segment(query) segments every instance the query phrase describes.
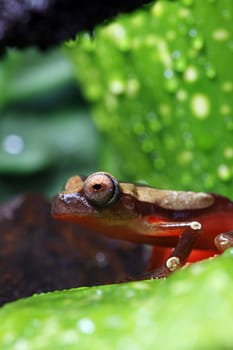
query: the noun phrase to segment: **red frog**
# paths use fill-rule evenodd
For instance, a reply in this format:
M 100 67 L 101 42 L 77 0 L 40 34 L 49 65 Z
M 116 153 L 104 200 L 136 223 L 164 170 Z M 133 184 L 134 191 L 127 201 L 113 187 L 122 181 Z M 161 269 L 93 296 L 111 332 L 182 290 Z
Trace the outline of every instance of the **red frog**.
M 211 193 L 184 191 L 163 190 L 143 185 L 123 182 L 119 182 L 114 176 L 105 172 L 96 172 L 85 178 L 80 176 L 73 176 L 67 182 L 64 190 L 55 197 L 52 207 L 52 214 L 54 218 L 75 222 L 97 231 L 112 238 L 153 245 L 153 269 L 143 277 L 148 278 L 156 278 L 165 277 L 171 272 L 188 262 L 196 261 L 216 255 L 228 248 L 233 246 L 233 202 L 223 196 Z

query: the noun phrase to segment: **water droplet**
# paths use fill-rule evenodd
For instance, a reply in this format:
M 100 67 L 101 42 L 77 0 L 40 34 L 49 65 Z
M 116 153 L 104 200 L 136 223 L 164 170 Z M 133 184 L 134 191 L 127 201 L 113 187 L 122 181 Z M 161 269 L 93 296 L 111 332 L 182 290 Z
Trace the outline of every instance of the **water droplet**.
M 160 39 L 157 40 L 157 44 L 158 54 L 160 60 L 165 67 L 171 67 L 172 65 L 172 59 L 170 53 L 169 46 L 168 48 L 168 43 L 164 40 L 160 38 Z M 171 68 L 169 68 L 165 70 L 165 72 L 171 70 Z
M 103 295 L 103 291 L 100 289 L 96 289 L 95 293 L 96 293 L 97 296 L 102 296 Z
M 115 95 L 119 95 L 123 93 L 125 89 L 125 82 L 123 80 L 119 79 L 115 78 L 117 79 L 112 79 L 109 83 L 109 89 L 111 93 Z
M 195 94 L 191 99 L 191 108 L 193 113 L 196 118 L 201 119 L 205 119 L 209 116 L 210 110 L 210 103 L 209 99 L 206 95 L 202 94 L 198 93 L 200 94 Z
M 226 164 L 222 164 L 218 166 L 217 173 L 220 179 L 224 181 L 228 181 L 232 176 L 232 174 L 230 169 Z
M 180 58 L 181 54 L 182 53 L 178 50 L 176 50 L 172 52 L 172 58 L 176 60 L 176 59 Z
M 193 152 L 186 150 L 177 155 L 177 161 L 181 164 L 186 164 L 190 163 L 193 159 Z
M 132 78 L 128 80 L 126 84 L 126 91 L 127 95 L 132 96 L 138 95 L 137 94 L 140 88 L 140 84 L 138 79 L 134 78 Z
M 139 135 L 143 135 L 145 132 L 145 125 L 141 122 L 136 122 L 133 127 L 135 134 Z
M 189 23 L 191 21 L 192 23 L 191 18 L 192 20 L 192 15 L 190 9 L 182 7 L 181 7 L 178 12 L 179 17 L 184 20 L 185 20 L 186 23 Z M 187 34 L 187 29 L 186 32 Z
M 168 30 L 166 33 L 166 38 L 171 41 L 174 40 L 175 40 L 175 39 L 177 35 L 177 33 L 173 30 Z
M 12 135 L 7 135 L 4 139 L 2 143 L 2 146 L 5 152 L 13 155 L 17 155 L 23 152 L 24 150 L 24 141 L 22 137 L 18 135 L 10 134 Z
M 220 107 L 220 114 L 225 115 L 229 115 L 231 112 L 231 106 L 227 104 L 222 104 Z
M 193 5 L 194 0 L 183 0 L 181 1 L 184 6 L 189 7 Z
M 128 38 L 126 30 L 122 24 L 117 22 L 115 22 L 107 26 L 103 29 L 103 33 L 106 33 L 108 37 L 109 37 L 112 39 L 113 43 L 115 43 L 118 48 L 123 51 L 127 51 L 130 47 L 130 41 Z
M 30 346 L 28 341 L 24 339 L 20 339 L 18 340 L 17 341 L 17 342 L 14 347 L 14 350 L 30 350 Z
M 120 40 L 124 39 L 126 34 L 125 28 L 119 23 L 116 22 L 111 24 L 106 27 L 106 30 L 108 33 L 109 34 L 115 38 L 115 39 Z
M 233 157 L 233 147 L 226 147 L 224 150 L 224 157 L 228 159 L 232 159 Z
M 152 15 L 157 16 L 155 17 L 159 17 L 163 14 L 164 10 L 164 4 L 160 2 L 157 2 L 151 7 L 151 11 Z
M 196 37 L 198 32 L 197 33 L 197 29 L 193 28 L 191 28 L 188 33 L 191 38 L 192 36 L 192 38 Z
M 186 100 L 187 100 L 188 95 L 186 91 L 182 89 L 181 89 L 177 91 L 176 97 L 178 101 L 182 102 Z
M 134 290 L 127 290 L 125 294 L 125 298 L 129 299 L 134 297 L 135 295 L 136 294 Z
M 58 335 L 60 335 L 61 343 L 59 344 L 65 344 L 62 346 L 66 347 L 66 345 L 69 349 L 69 345 L 71 345 L 78 342 L 79 338 L 77 331 L 73 330 L 65 330 Z
M 224 92 L 231 92 L 233 89 L 233 83 L 230 81 L 227 81 L 223 82 L 221 87 Z
M 229 31 L 228 31 L 224 28 L 217 28 L 217 29 L 213 31 L 212 36 L 213 39 L 217 41 L 227 41 L 225 40 L 229 39 L 230 35 Z
M 177 78 L 173 77 L 174 78 L 167 79 L 165 82 L 164 87 L 167 92 L 172 93 L 172 94 L 176 92 L 179 86 L 179 82 Z
M 174 68 L 176 71 L 181 73 L 184 72 L 185 69 L 187 65 L 187 62 L 185 57 L 181 57 L 177 59 L 174 62 Z
M 192 45 L 191 43 L 193 49 L 197 51 L 200 51 L 204 46 L 204 39 L 199 35 L 197 35 L 197 36 L 193 38 L 192 43 Z
M 97 252 L 95 258 L 96 261 L 98 266 L 101 268 L 103 268 L 107 266 L 108 264 L 108 260 L 106 256 L 103 252 Z
M 80 330 L 81 332 L 86 334 L 90 334 L 94 333 L 95 329 L 96 329 L 95 325 L 93 321 L 87 318 L 83 318 L 81 319 L 77 322 L 77 326 Z
M 167 116 L 171 115 L 171 109 L 169 104 L 163 103 L 164 104 L 160 104 L 159 107 L 159 111 L 162 116 Z
M 118 315 L 111 315 L 109 316 L 105 317 L 104 322 L 105 320 L 106 327 L 112 329 L 117 329 L 117 330 L 121 329 L 122 325 L 124 322 L 123 318 Z
M 184 80 L 188 83 L 192 83 L 196 81 L 198 79 L 199 75 L 197 68 L 194 66 L 189 66 L 189 68 L 188 66 L 184 72 Z
M 173 62 L 174 69 L 178 72 L 183 72 L 186 67 L 187 63 L 185 58 L 181 53 L 179 50 L 174 50 L 172 54 Z
M 8 345 L 13 342 L 13 341 L 15 338 L 15 333 L 14 333 L 10 331 L 5 331 L 4 334 L 3 340 L 6 345 Z
M 171 69 L 166 69 L 164 72 L 164 77 L 167 79 L 171 79 L 174 75 L 174 71 Z
M 205 66 L 205 70 L 206 76 L 210 79 L 212 79 L 216 77 L 216 71 L 212 64 L 208 63 Z

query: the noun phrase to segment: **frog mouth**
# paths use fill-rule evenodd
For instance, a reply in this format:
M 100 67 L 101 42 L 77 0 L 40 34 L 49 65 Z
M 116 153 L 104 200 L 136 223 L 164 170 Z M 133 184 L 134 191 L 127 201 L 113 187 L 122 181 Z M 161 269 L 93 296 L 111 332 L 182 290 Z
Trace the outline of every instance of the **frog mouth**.
M 78 193 L 66 193 L 64 192 L 59 194 L 53 199 L 52 204 L 52 208 L 51 212 L 53 217 L 57 219 L 59 219 L 62 217 L 67 218 L 67 219 L 74 216 L 86 216 L 93 215 L 95 210 L 94 209 L 87 201 L 85 198 Z

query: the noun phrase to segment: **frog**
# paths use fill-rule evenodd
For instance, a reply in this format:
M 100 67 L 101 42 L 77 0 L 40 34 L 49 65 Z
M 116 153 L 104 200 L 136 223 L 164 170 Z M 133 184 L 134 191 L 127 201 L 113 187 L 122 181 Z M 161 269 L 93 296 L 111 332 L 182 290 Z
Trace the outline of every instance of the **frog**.
M 63 190 L 55 196 L 52 202 L 52 215 L 55 219 L 74 222 L 85 227 L 93 229 L 99 233 L 118 240 L 124 240 L 153 246 L 152 252 L 151 263 L 142 278 L 148 279 L 165 278 L 178 269 L 190 263 L 219 255 L 228 248 L 233 247 L 233 201 L 222 195 L 213 193 L 176 190 L 159 189 L 145 184 L 118 181 L 116 177 L 107 172 L 100 171 L 92 173 L 87 177 L 76 175 L 69 178 Z

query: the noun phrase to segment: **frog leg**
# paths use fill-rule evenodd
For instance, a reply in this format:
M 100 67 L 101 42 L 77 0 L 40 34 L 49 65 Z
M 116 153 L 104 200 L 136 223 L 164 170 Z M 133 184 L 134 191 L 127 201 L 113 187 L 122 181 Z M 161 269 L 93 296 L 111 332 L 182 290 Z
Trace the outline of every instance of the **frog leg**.
M 215 240 L 214 242 L 217 249 L 221 252 L 223 252 L 227 249 L 231 247 L 233 247 L 233 231 L 228 231 L 230 232 L 226 232 L 218 234 L 215 238 Z
M 143 278 L 150 279 L 163 278 L 167 277 L 170 273 L 174 271 L 178 268 L 185 264 L 189 256 L 192 251 L 198 237 L 198 234 L 201 228 L 201 224 L 195 221 L 195 225 L 190 225 L 190 227 L 185 229 L 181 235 L 176 246 L 162 266 L 150 272 L 143 276 Z M 233 241 L 233 231 L 232 233 L 232 243 Z

